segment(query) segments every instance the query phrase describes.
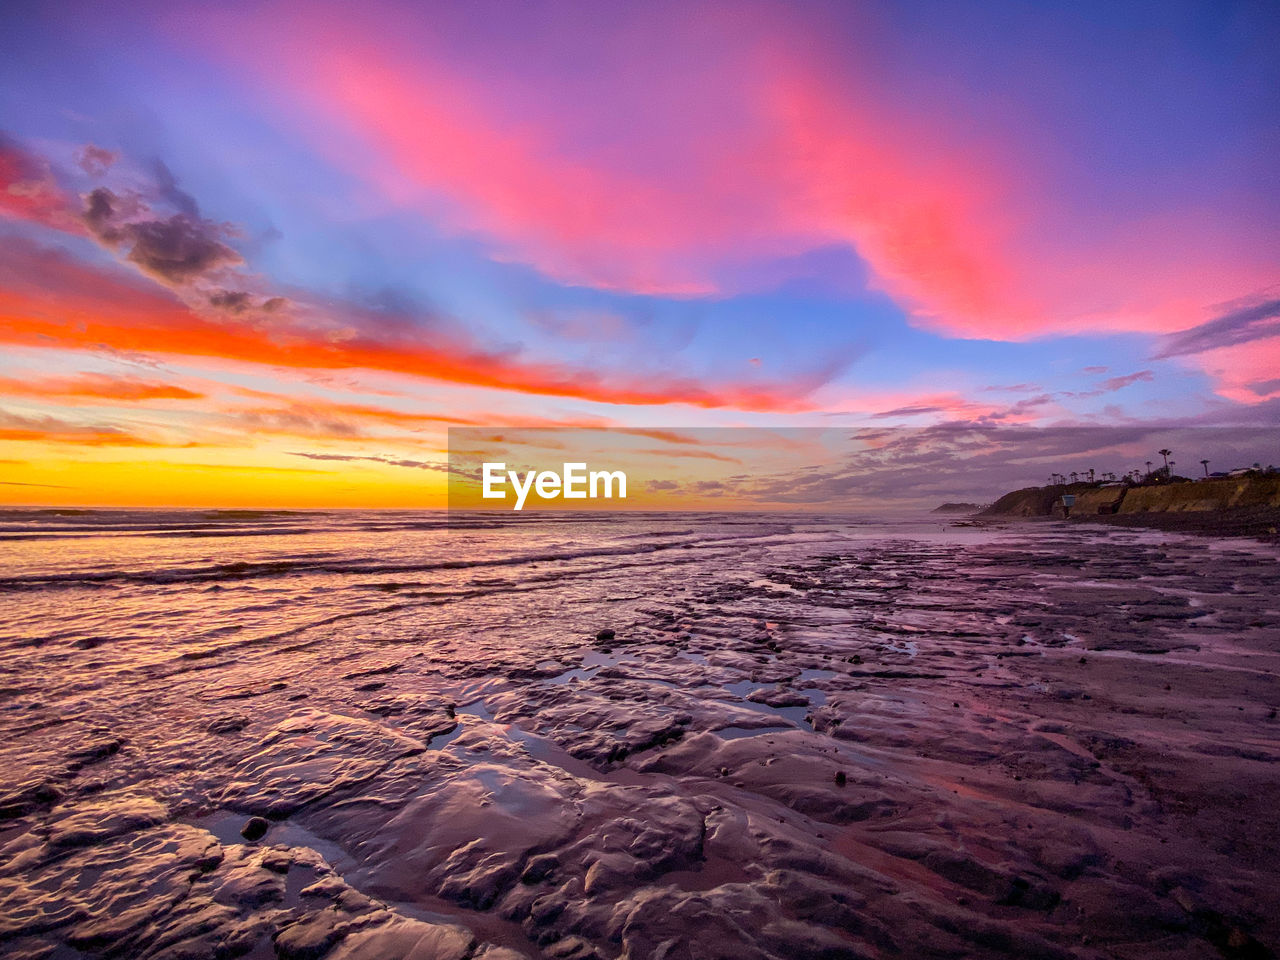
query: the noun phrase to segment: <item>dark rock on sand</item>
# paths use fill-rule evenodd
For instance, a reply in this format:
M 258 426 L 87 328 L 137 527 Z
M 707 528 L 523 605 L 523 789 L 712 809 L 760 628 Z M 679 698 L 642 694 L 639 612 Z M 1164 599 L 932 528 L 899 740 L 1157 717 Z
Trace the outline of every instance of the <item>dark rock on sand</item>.
M 247 716 L 236 714 L 216 718 L 208 723 L 206 730 L 214 734 L 230 734 L 239 732 L 249 725 L 250 720 Z

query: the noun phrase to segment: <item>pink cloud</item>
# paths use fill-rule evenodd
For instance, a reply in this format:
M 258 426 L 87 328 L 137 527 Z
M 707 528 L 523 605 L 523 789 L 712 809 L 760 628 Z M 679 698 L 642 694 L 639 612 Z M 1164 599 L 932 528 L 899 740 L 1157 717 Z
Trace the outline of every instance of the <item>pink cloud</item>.
M 0 133 L 0 218 L 5 217 L 28 221 L 72 233 L 87 234 L 86 229 L 73 207 L 74 202 L 64 191 L 55 178 L 47 162 Z
M 1268 338 L 1208 350 L 1187 358 L 1214 380 L 1215 392 L 1228 399 L 1243 404 L 1254 404 L 1280 396 L 1280 335 Z
M 850 48 L 837 57 L 819 42 L 819 27 L 752 5 L 732 10 L 707 7 L 686 18 L 637 15 L 623 31 L 605 18 L 568 30 L 591 69 L 567 69 L 554 58 L 577 50 L 553 31 L 545 40 L 552 54 L 500 60 L 505 48 L 453 20 L 427 35 L 384 8 L 356 21 L 339 11 L 283 6 L 251 17 L 198 18 L 199 36 L 185 35 L 251 71 L 330 158 L 375 185 L 396 205 L 411 205 L 456 231 L 483 237 L 497 258 L 527 263 L 560 282 L 645 293 L 696 296 L 734 293 L 722 279 L 733 265 L 837 243 L 850 244 L 870 267 L 873 285 L 892 295 L 922 324 L 956 336 L 1009 339 L 1082 331 L 1169 332 L 1201 322 L 1209 306 L 1275 280 L 1259 235 L 1185 203 L 1082 214 L 1059 177 L 1065 160 L 1045 147 L 963 133 L 953 119 L 884 87 L 856 66 L 872 52 Z

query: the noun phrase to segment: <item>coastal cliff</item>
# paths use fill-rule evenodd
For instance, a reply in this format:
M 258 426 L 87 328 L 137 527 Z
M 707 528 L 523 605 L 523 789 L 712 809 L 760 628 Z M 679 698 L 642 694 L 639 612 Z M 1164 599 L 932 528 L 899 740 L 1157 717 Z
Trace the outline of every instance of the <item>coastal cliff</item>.
M 1053 506 L 1065 494 L 1078 495 L 1094 487 L 1086 483 L 1077 483 L 1023 488 L 1006 494 L 995 501 L 992 505 L 981 512 L 980 516 L 1003 517 L 1039 517 L 1052 515 Z
M 1173 483 L 1154 486 L 1129 488 L 1119 503 L 1118 513 L 1181 512 L 1217 511 L 1253 507 L 1280 507 L 1280 477 L 1243 477 L 1182 483 Z
M 1275 537 L 1280 521 L 1280 476 L 1266 475 L 1135 485 L 1077 483 L 1025 488 L 1007 493 L 979 515 L 985 517 L 1063 517 L 1062 496 L 1071 495 L 1076 498 L 1068 513 L 1071 519 L 1222 535 Z
M 1241 477 L 1135 486 L 1078 483 L 1025 488 L 1005 494 L 983 512 L 983 516 L 1033 517 L 1054 515 L 1056 505 L 1061 516 L 1061 497 L 1068 494 L 1077 497 L 1070 514 L 1075 517 L 1096 515 L 1219 511 L 1248 508 L 1280 508 L 1280 477 Z

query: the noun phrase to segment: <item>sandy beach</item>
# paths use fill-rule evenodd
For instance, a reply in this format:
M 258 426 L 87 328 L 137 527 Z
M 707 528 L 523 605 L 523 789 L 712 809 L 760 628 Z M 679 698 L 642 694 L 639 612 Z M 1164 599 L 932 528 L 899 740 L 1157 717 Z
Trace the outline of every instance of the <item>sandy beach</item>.
M 1280 940 L 1275 790 L 1280 781 L 1280 562 L 1270 546 L 1056 522 L 972 531 L 936 519 L 888 524 L 817 518 L 692 516 L 528 521 L 454 530 L 414 515 L 99 514 L 6 520 L 0 814 L 0 953 L 7 957 L 509 958 L 1265 957 Z

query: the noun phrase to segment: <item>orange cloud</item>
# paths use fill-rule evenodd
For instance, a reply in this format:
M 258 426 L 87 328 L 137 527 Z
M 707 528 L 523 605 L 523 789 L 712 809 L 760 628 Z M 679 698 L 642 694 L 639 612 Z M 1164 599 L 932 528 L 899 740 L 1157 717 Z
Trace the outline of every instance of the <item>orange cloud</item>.
M 239 389 L 238 393 L 260 399 L 275 401 L 276 406 L 236 410 L 239 414 L 268 416 L 278 413 L 282 408 L 332 417 L 347 417 L 412 428 L 429 425 L 473 425 L 481 421 L 474 418 L 451 415 L 415 412 L 364 404 L 338 402 L 312 397 L 302 398 L 249 389 Z
M 686 404 L 707 408 L 727 407 L 760 411 L 796 411 L 811 408 L 803 396 L 804 387 L 726 383 L 705 386 L 692 378 L 608 377 L 547 362 L 525 361 L 434 334 L 436 343 L 423 343 L 431 334 L 402 339 L 380 339 L 371 334 L 336 329 L 336 319 L 319 318 L 312 326 L 282 318 L 266 323 L 232 317 L 205 319 L 157 288 L 145 289 L 77 262 L 66 255 L 12 240 L 7 243 L 7 266 L 0 266 L 0 341 L 20 345 L 72 348 L 106 348 L 147 353 L 220 358 L 296 368 L 330 370 L 360 368 L 412 375 L 441 381 L 525 393 L 621 404 Z
M 0 411 L 0 441 L 29 442 L 91 446 L 161 447 L 168 446 L 189 446 L 192 444 L 172 444 L 146 438 L 110 425 L 76 424 L 52 416 L 28 417 Z
M 29 381 L 0 377 L 0 395 L 69 400 L 85 399 L 133 402 L 160 399 L 201 399 L 205 394 L 173 384 L 127 377 L 114 377 L 103 374 L 88 373 L 73 377 L 49 378 Z
M 633 455 L 663 457 L 681 459 L 691 459 L 712 460 L 726 463 L 739 464 L 743 462 L 741 458 L 731 457 L 705 450 L 692 450 L 648 449 L 633 451 Z

